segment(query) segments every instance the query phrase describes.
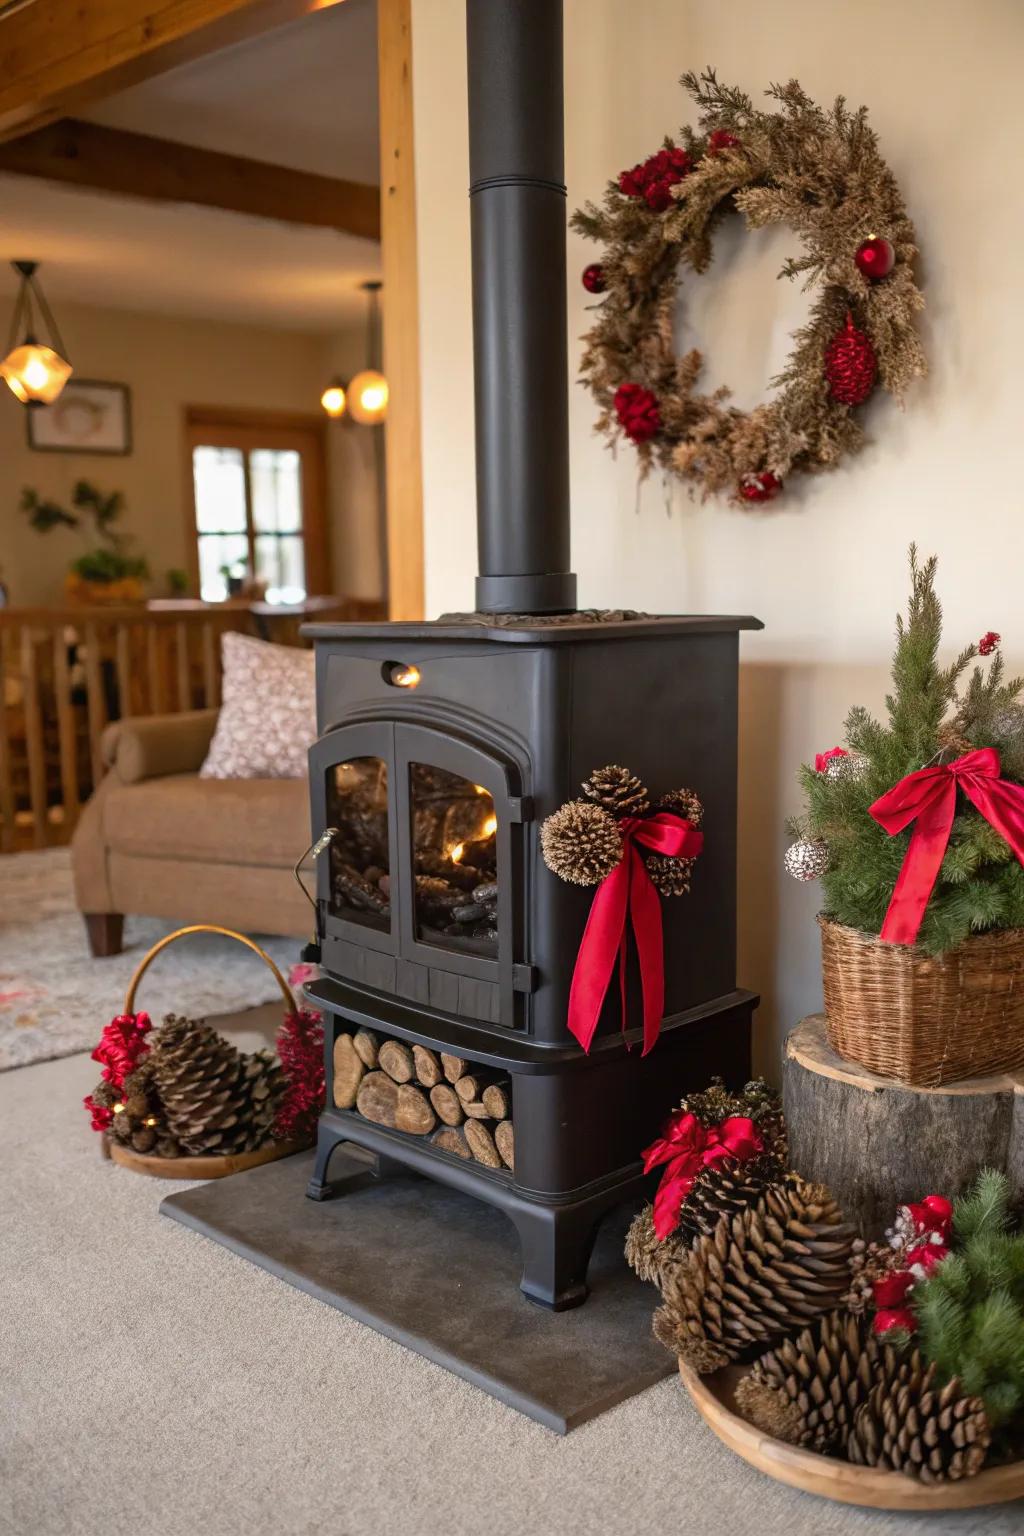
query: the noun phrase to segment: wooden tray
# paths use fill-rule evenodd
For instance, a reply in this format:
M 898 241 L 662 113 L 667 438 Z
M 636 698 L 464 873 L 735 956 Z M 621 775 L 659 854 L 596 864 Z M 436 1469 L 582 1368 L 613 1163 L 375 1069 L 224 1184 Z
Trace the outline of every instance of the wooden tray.
M 186 1180 L 204 1180 L 217 1179 L 271 1162 L 306 1149 L 310 1143 L 290 1141 L 273 1142 L 259 1150 L 243 1154 L 206 1156 L 196 1155 L 172 1158 L 141 1154 L 110 1138 L 106 1138 L 105 1153 L 114 1163 L 139 1173 L 160 1178 Z
M 730 1449 L 759 1470 L 784 1484 L 843 1503 L 884 1510 L 907 1511 L 963 1509 L 1024 1498 L 1024 1460 L 984 1470 L 972 1478 L 942 1484 L 926 1484 L 901 1474 L 864 1468 L 789 1445 L 769 1436 L 742 1418 L 735 1410 L 734 1389 L 744 1370 L 731 1366 L 707 1376 L 700 1376 L 680 1361 L 680 1375 L 684 1386 L 706 1423 Z

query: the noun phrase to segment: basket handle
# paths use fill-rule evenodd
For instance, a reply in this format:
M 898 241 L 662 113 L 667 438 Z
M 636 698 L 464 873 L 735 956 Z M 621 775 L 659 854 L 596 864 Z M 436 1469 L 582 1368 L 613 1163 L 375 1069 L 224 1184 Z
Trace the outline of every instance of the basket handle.
M 280 989 L 288 1011 L 297 1013 L 297 1005 L 294 995 L 279 968 L 267 952 L 247 936 L 224 927 L 207 924 L 199 924 L 183 927 L 167 935 L 154 944 L 138 964 L 130 980 L 126 995 L 124 1013 L 133 1014 L 135 999 L 140 981 L 152 962 L 162 950 L 175 941 L 187 935 L 197 933 L 216 933 L 235 940 L 249 948 L 263 960 L 272 973 Z

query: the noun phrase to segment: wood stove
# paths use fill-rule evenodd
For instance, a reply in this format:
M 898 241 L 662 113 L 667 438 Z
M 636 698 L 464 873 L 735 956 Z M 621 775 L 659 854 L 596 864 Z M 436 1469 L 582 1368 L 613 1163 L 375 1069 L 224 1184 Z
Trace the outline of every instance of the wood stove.
M 307 990 L 325 1014 L 328 1091 L 309 1196 L 327 1197 L 330 1158 L 338 1144 L 353 1143 L 375 1156 L 377 1172 L 413 1169 L 505 1210 L 522 1238 L 524 1294 L 558 1310 L 585 1300 L 587 1261 L 600 1217 L 642 1183 L 639 1152 L 683 1094 L 717 1072 L 736 1083 L 748 1075 L 752 994 L 736 988 L 735 972 L 736 697 L 739 630 L 760 627 L 756 619 L 577 612 L 569 562 L 561 15 L 555 0 L 468 0 L 479 556 L 476 611 L 427 623 L 314 626 L 320 736 L 309 756 L 314 838 L 334 829 L 318 868 L 317 910 L 323 976 Z M 593 893 L 556 880 L 540 859 L 539 826 L 597 766 L 624 761 L 657 795 L 687 783 L 705 803 L 705 847 L 689 898 L 665 902 L 665 1016 L 656 1050 L 641 1061 L 636 976 L 631 978 L 625 1031 L 618 994 L 607 999 L 592 1049 L 587 1056 L 566 1029 L 569 984 Z M 490 1086 L 515 1155 L 493 1156 L 479 1128 L 471 1140 L 487 1154 L 481 1162 L 450 1137 L 433 1135 L 437 1090 L 428 1081 L 442 1059 L 457 1091 L 460 1077 Z M 378 1072 L 387 1102 L 362 1114 L 334 1065 L 392 1041 L 395 1088 Z M 468 1094 L 454 1112 L 483 1125 L 484 1107 Z

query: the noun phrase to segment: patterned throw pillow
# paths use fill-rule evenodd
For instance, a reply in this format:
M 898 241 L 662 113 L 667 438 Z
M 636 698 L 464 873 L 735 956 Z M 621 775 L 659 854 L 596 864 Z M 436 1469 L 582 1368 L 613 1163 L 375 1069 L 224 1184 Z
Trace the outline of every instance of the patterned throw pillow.
M 307 772 L 307 750 L 317 735 L 313 652 L 269 643 L 235 633 L 225 633 L 222 638 L 222 703 L 209 751 L 200 771 L 200 777 L 227 779 L 274 778 L 303 778 Z

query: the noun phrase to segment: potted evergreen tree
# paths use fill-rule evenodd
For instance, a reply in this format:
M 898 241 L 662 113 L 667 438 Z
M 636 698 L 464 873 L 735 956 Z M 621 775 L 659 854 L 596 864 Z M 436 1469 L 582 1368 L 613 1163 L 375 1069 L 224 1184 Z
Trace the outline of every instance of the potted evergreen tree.
M 1020 701 L 1024 678 L 1006 679 L 998 635 L 988 632 L 943 668 L 938 662 L 943 617 L 935 588 L 936 558 L 919 565 L 913 545 L 910 552 L 911 592 L 906 619 L 899 617 L 886 724 L 856 706 L 845 721 L 847 748 L 834 748 L 800 770 L 807 814 L 788 824 L 795 841 L 785 855 L 788 871 L 801 879 L 821 878 L 824 894 L 821 928 L 828 1038 L 839 1054 L 883 1075 L 924 1087 L 1024 1065 L 1024 708 Z

